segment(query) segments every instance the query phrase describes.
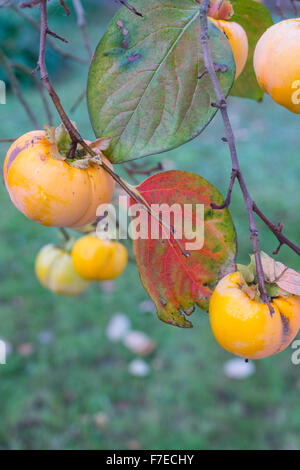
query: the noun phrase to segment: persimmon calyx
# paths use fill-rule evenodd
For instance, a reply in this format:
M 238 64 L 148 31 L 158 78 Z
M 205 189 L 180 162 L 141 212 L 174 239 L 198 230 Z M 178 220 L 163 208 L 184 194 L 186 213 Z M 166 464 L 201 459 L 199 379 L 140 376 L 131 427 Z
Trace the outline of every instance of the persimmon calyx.
M 234 10 L 230 0 L 211 0 L 210 2 L 210 6 L 208 10 L 208 16 L 218 20 L 228 20 L 233 16 L 234 12 Z
M 290 295 L 295 295 L 300 296 L 300 274 L 296 271 L 280 262 L 276 261 L 265 253 L 261 251 L 262 264 L 265 276 L 266 282 L 270 284 L 276 284 L 280 290 L 285 292 Z
M 71 149 L 72 141 L 63 123 L 56 127 L 45 125 L 44 127 L 46 134 L 46 138 L 51 144 L 50 151 L 52 158 L 60 160 L 66 160 Z M 75 123 L 73 122 L 74 127 L 77 128 Z
M 270 298 L 281 296 L 287 298 L 293 295 L 297 295 L 300 296 L 300 274 L 294 270 L 275 260 L 265 253 L 261 251 L 261 258 L 265 281 L 265 285 L 267 293 Z M 255 256 L 250 255 L 251 263 L 247 266 L 239 264 L 237 266 L 242 282 L 241 289 L 252 299 L 261 301 L 258 286 L 256 271 Z
M 98 138 L 93 142 L 85 141 L 97 155 L 86 155 L 86 150 L 78 143 L 73 157 L 69 158 L 72 145 L 72 141 L 68 132 L 62 122 L 57 128 L 46 125 L 44 126 L 47 140 L 51 143 L 50 151 L 52 158 L 59 160 L 65 161 L 75 168 L 86 169 L 93 163 L 100 165 L 102 164 L 103 151 L 107 150 L 110 146 L 111 140 L 110 138 Z M 76 123 L 72 122 L 75 128 L 77 129 Z

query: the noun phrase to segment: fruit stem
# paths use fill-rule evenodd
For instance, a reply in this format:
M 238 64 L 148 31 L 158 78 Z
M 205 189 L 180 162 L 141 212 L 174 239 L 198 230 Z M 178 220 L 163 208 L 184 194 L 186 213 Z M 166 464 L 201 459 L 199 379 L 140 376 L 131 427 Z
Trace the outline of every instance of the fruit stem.
M 59 229 L 65 241 L 68 242 L 70 239 L 71 238 L 69 234 L 65 228 L 61 227 Z

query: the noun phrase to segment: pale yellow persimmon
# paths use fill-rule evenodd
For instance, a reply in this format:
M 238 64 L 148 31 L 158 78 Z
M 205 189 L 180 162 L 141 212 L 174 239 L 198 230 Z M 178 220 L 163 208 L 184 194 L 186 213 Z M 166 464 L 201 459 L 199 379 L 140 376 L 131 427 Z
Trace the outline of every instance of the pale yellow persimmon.
M 4 166 L 4 181 L 12 201 L 17 208 L 30 219 L 43 225 L 63 227 L 79 227 L 93 222 L 96 218 L 97 206 L 111 201 L 115 186 L 114 179 L 100 166 L 92 163 L 87 169 L 75 168 L 65 161 L 59 160 L 52 157 L 50 151 L 51 144 L 47 139 L 44 130 L 39 130 L 25 133 L 13 143 L 6 156 Z M 103 156 L 103 160 L 111 169 L 113 165 Z
M 37 255 L 35 263 L 35 272 L 38 279 L 43 286 L 55 293 L 68 296 L 75 296 L 86 290 L 89 285 L 89 283 L 78 275 L 73 266 L 72 260 L 70 255 L 67 251 L 52 244 L 50 244 L 43 247 Z
M 239 271 L 226 276 L 219 282 L 212 295 L 209 308 L 210 321 L 213 333 L 219 344 L 228 351 L 236 355 L 251 359 L 261 359 L 280 352 L 288 347 L 298 333 L 300 326 L 300 297 L 296 296 L 273 298 L 271 304 L 275 310 L 272 317 L 268 306 L 260 301 L 252 300 L 242 288 L 242 283 Z
M 261 88 L 272 97 L 274 101 L 292 111 L 293 113 L 300 114 L 300 61 L 299 57 L 300 43 L 300 18 L 282 21 L 272 26 L 262 35 L 257 44 L 254 55 L 254 68 L 258 82 Z

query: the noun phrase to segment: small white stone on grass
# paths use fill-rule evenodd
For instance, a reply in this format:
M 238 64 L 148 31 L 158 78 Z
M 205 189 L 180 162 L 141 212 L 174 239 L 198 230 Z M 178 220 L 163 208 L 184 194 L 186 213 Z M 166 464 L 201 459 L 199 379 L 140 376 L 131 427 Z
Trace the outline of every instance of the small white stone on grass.
M 106 334 L 109 340 L 113 341 L 114 342 L 120 341 L 127 335 L 130 330 L 131 326 L 131 324 L 130 320 L 126 314 L 121 313 L 117 313 L 111 317 L 106 329 Z
M 136 354 L 147 355 L 151 353 L 156 347 L 154 341 L 150 338 L 144 333 L 139 331 L 129 331 L 124 337 L 123 342 L 126 347 L 130 350 Z
M 142 359 L 135 359 L 129 363 L 128 369 L 131 374 L 138 377 L 145 377 L 150 373 L 151 369 L 149 365 Z
M 139 308 L 140 312 L 145 313 L 154 313 L 156 312 L 156 308 L 154 303 L 150 300 L 145 300 L 141 302 L 140 301 Z
M 108 416 L 104 413 L 103 412 L 99 412 L 95 415 L 94 416 L 94 421 L 95 425 L 99 428 L 103 428 L 108 424 L 109 420 Z
M 54 338 L 54 336 L 52 332 L 48 330 L 43 330 L 45 331 L 41 331 L 38 335 L 38 339 L 41 344 L 43 344 L 47 345 L 53 342 Z
M 101 291 L 108 294 L 114 292 L 116 289 L 116 285 L 115 281 L 103 281 L 99 283 L 99 288 L 100 286 Z
M 4 340 L 6 339 L 0 338 L 0 342 L 3 342 L 5 345 L 5 352 L 7 356 L 9 354 L 12 353 L 13 349 L 12 344 L 8 341 Z
M 246 362 L 245 359 L 235 358 L 226 362 L 223 367 L 223 371 L 226 377 L 237 380 L 240 380 L 245 379 L 249 377 L 255 373 L 256 369 L 255 365 L 252 361 Z

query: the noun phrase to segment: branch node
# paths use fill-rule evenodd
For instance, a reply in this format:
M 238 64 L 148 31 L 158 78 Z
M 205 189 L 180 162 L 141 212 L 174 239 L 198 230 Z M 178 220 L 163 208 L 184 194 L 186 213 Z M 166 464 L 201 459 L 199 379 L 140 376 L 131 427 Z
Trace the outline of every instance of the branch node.
M 40 70 L 40 66 L 38 64 L 34 70 L 32 70 L 31 74 L 34 75 Z
M 283 242 L 280 242 L 277 248 L 277 249 L 272 252 L 273 255 L 277 255 L 278 254 L 280 250 L 283 245 Z
M 143 15 L 134 7 L 127 2 L 128 1 L 123 0 L 119 0 L 119 2 L 123 5 L 130 11 L 136 15 L 140 17 L 143 17 Z
M 235 181 L 235 179 L 239 176 L 240 172 L 240 171 L 236 169 L 232 169 L 230 181 L 230 183 L 226 198 L 223 204 L 222 205 L 218 205 L 214 203 L 211 203 L 211 206 L 213 209 L 220 210 L 227 208 L 228 208 L 231 202 L 231 197 L 233 188 Z
M 250 231 L 251 239 L 256 238 L 258 237 L 259 233 L 257 229 L 255 228 L 250 228 Z
M 211 106 L 219 109 L 225 109 L 227 108 L 227 104 L 225 99 L 223 99 L 225 98 L 221 99 L 218 103 L 214 102 L 211 103 Z
M 220 72 L 224 73 L 227 72 L 228 68 L 226 64 L 214 64 L 215 70 L 216 72 Z
M 199 74 L 197 78 L 200 80 L 202 77 L 208 73 L 209 72 L 205 69 L 201 74 Z
M 51 30 L 47 28 L 46 33 L 47 34 L 65 43 L 68 43 L 68 40 L 61 36 L 57 34 Z

